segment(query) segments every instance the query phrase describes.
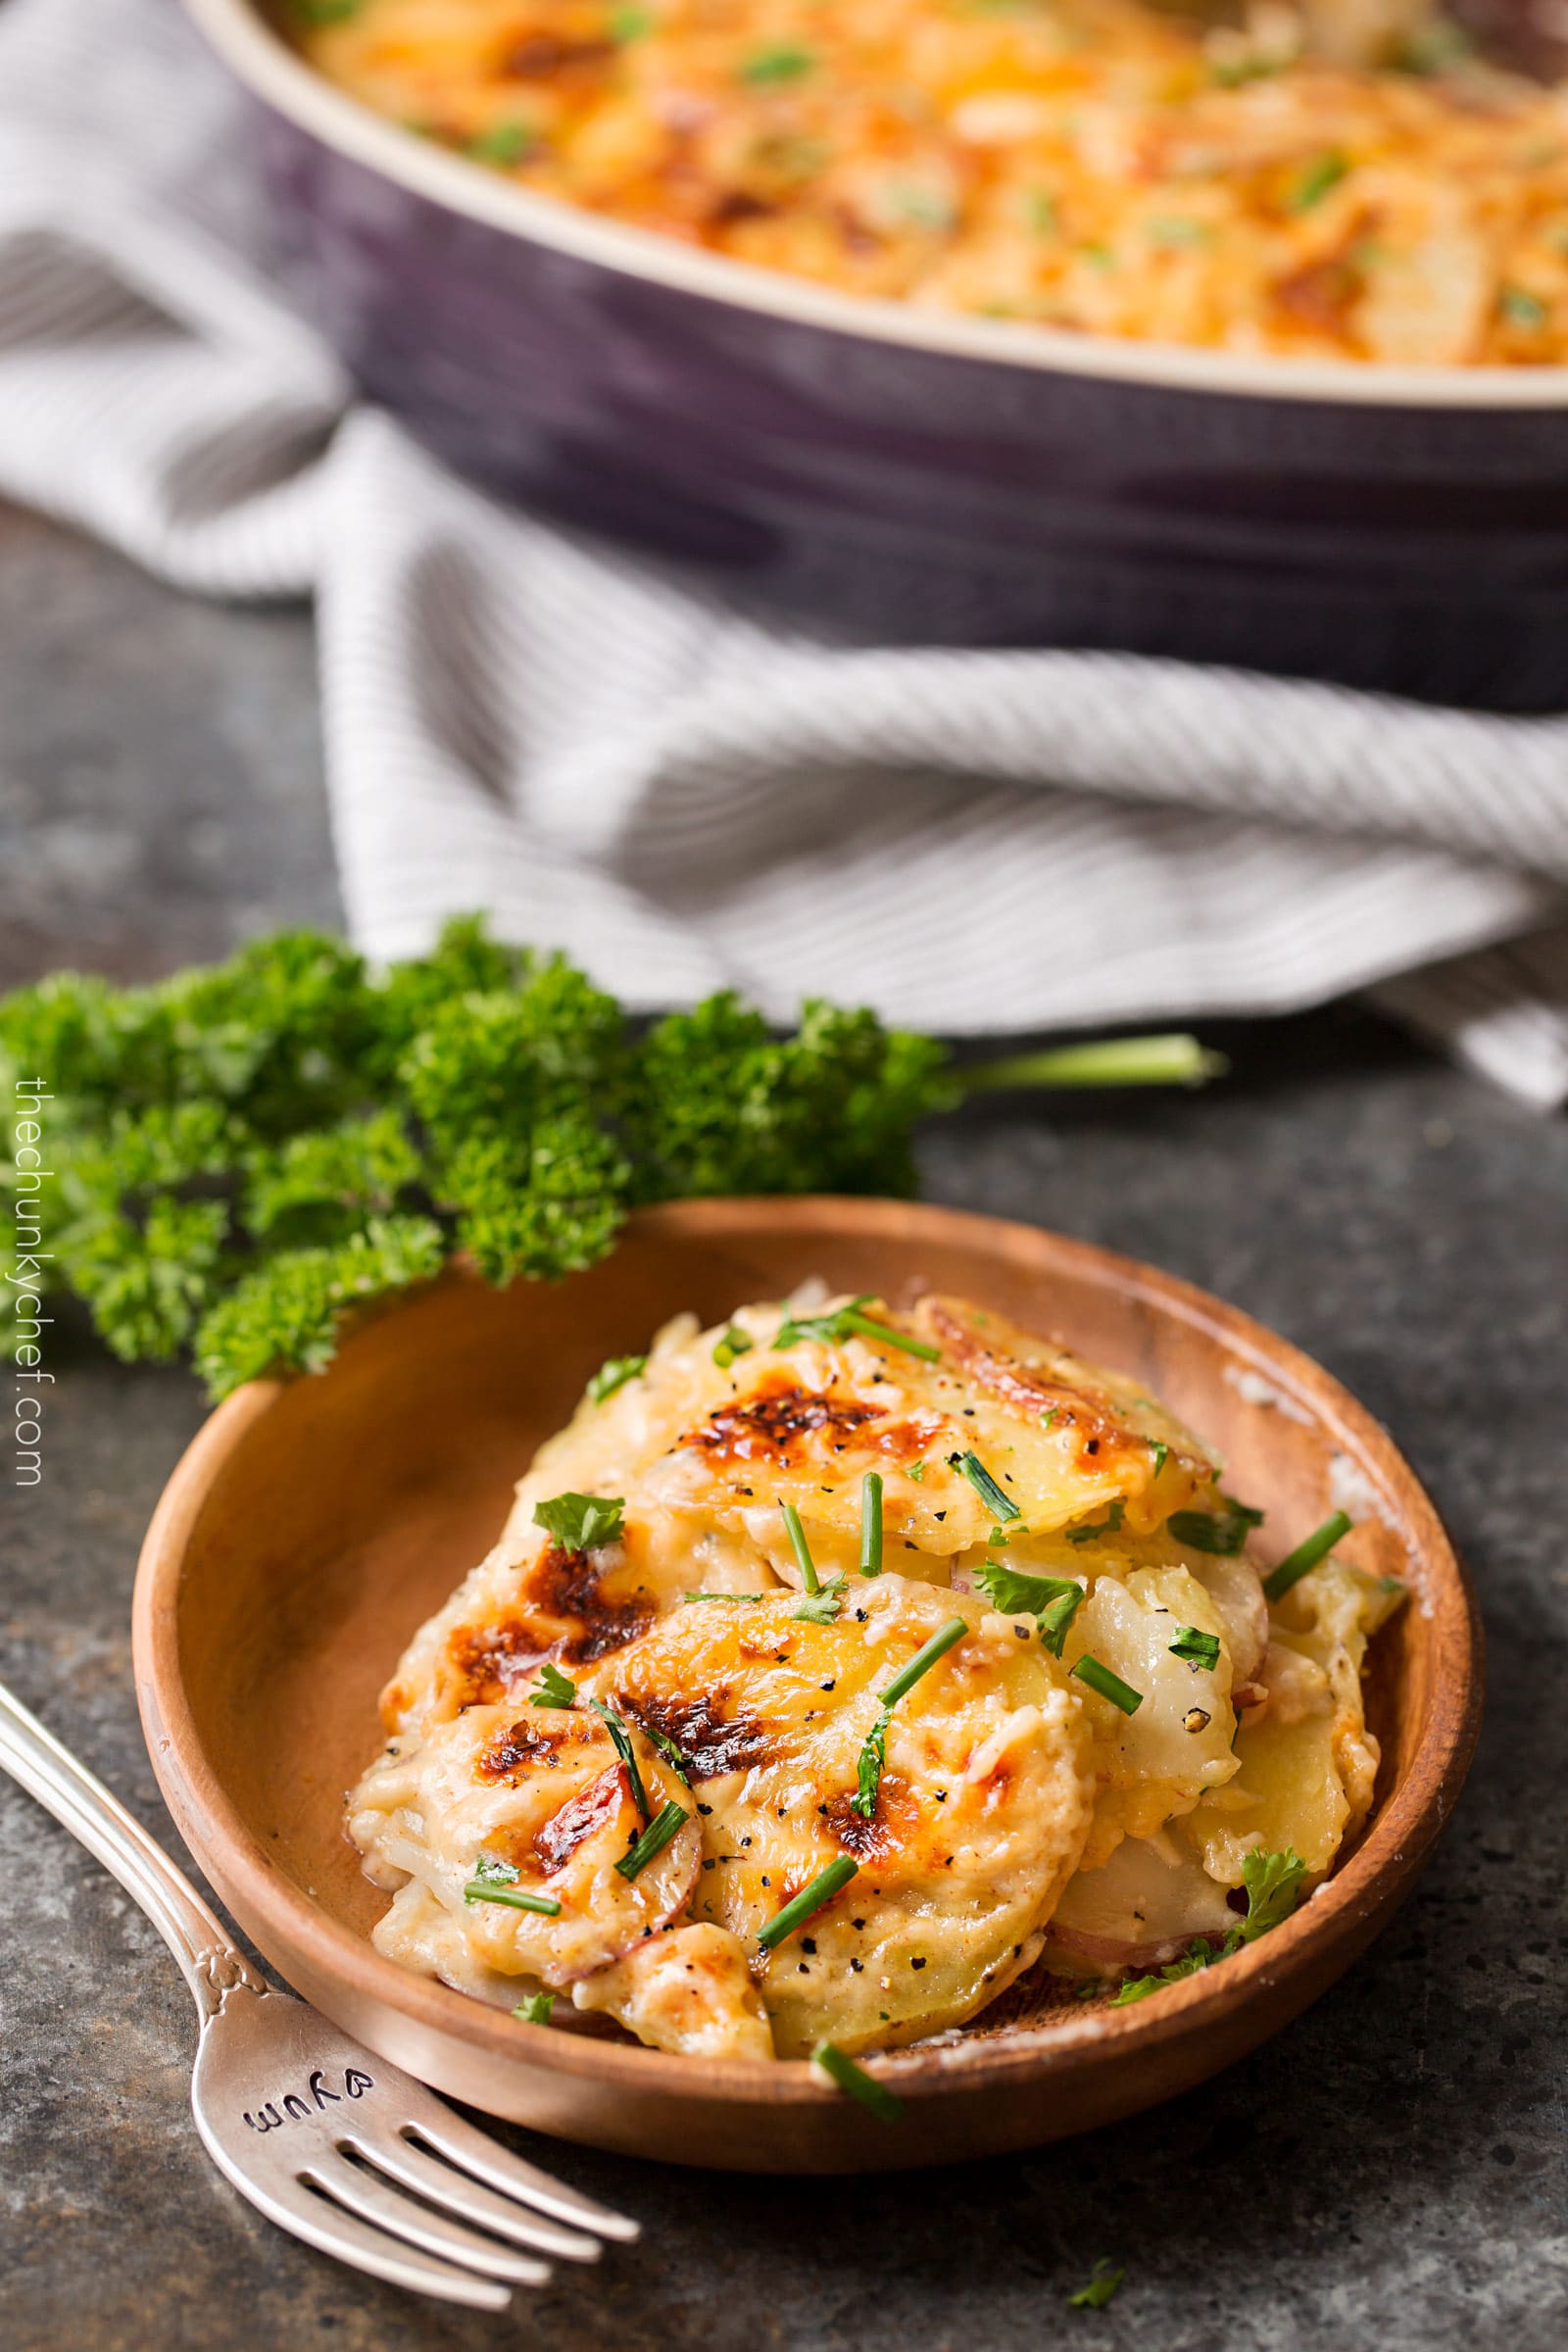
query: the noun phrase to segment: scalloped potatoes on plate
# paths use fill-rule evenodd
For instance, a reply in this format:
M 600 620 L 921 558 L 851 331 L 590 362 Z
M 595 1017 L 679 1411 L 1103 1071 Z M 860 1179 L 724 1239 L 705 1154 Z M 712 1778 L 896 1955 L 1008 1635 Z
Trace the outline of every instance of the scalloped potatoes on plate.
M 593 1382 L 569 1426 L 540 1449 L 497 1546 L 414 1639 L 382 1699 L 389 1741 L 350 1798 L 349 1832 L 391 1903 L 373 1937 L 388 1957 L 502 2006 L 549 1993 L 670 2051 L 755 2058 L 885 2048 L 969 2024 L 1025 1971 L 1041 1963 L 1093 1986 L 1212 1949 L 1250 1905 L 1263 1861 L 1290 1857 L 1290 1886 L 1321 1877 L 1370 1805 L 1378 1756 L 1360 1700 L 1366 1641 L 1400 1596 L 1333 1553 L 1265 1589 L 1247 1543 L 1256 1515 L 1224 1494 L 1204 1446 L 1135 1385 L 959 1300 L 925 1296 L 906 1312 L 869 1298 L 758 1304 L 706 1333 L 685 1316 Z

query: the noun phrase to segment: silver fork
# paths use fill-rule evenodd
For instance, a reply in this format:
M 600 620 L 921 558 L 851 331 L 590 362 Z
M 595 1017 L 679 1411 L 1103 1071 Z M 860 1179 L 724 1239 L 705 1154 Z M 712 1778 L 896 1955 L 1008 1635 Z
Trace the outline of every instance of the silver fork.
M 227 2180 L 270 2220 L 318 2249 L 359 2270 L 434 2297 L 486 2310 L 506 2309 L 513 2285 L 543 2285 L 552 2274 L 542 2255 L 586 2262 L 598 2258 L 601 2239 L 634 2240 L 639 2226 L 568 2188 L 494 2143 L 407 2075 L 346 2036 L 297 1997 L 271 1989 L 228 1939 L 220 1922 L 146 1832 L 90 1773 L 0 1684 L 0 1764 L 97 1857 L 152 1920 L 173 1953 L 195 1997 L 200 2024 L 192 2089 L 193 2116 L 204 2146 Z

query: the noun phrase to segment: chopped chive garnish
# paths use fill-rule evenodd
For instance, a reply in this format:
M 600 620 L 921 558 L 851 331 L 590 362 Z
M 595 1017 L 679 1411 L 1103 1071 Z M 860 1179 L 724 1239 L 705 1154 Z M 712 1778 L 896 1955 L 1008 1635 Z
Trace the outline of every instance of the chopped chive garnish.
M 877 1695 L 883 1706 L 891 1708 L 970 1630 L 964 1617 L 955 1616 L 941 1626 Z
M 870 1820 L 875 1812 L 880 1780 L 886 1758 L 886 1737 L 891 1718 L 889 1707 L 882 1705 L 860 1749 L 858 1761 L 858 1786 L 856 1794 L 850 1799 L 851 1807 L 861 1819 Z
M 590 1698 L 587 1703 L 605 1724 L 617 1753 L 626 1770 L 634 1802 L 643 1821 L 648 1823 L 651 1808 L 631 1740 L 625 1726 L 617 1714 L 597 1698 Z
M 985 1467 L 973 1449 L 950 1455 L 950 1465 L 958 1468 L 972 1486 L 995 1519 L 1004 1523 L 1021 1517 L 1020 1508 Z
M 631 1881 L 667 1845 L 691 1817 L 676 1801 L 668 1800 L 648 1824 L 632 1847 L 613 1866 L 618 1874 Z
M 757 1593 L 740 1593 L 724 1592 L 683 1591 L 680 1597 L 683 1604 L 715 1601 L 731 1605 L 741 1605 L 759 1603 L 763 1596 Z
M 1125 1714 L 1131 1716 L 1143 1704 L 1143 1694 L 1133 1689 L 1102 1662 L 1086 1652 L 1070 1670 L 1072 1674 Z
M 1283 1597 L 1301 1578 L 1317 1565 L 1351 1529 L 1353 1521 L 1340 1509 L 1292 1551 L 1263 1580 L 1263 1593 L 1271 1604 Z
M 1085 1587 L 1071 1580 L 1035 1576 L 1014 1571 L 999 1563 L 988 1562 L 970 1572 L 997 1610 L 1008 1615 L 1032 1614 L 1036 1617 L 1042 1642 L 1055 1656 L 1061 1656 L 1065 1633 L 1085 1595 Z
M 906 1474 L 914 1484 L 923 1482 L 927 1464 L 923 1459 L 909 1465 Z
M 829 1577 L 817 1592 L 808 1596 L 790 1612 L 792 1620 L 826 1625 L 835 1622 L 841 1608 L 847 1581 L 842 1571 Z
M 957 1616 L 945 1622 L 878 1694 L 880 1709 L 858 1754 L 857 1794 L 850 1799 L 852 1810 L 867 1821 L 874 1815 L 881 1775 L 885 1765 L 886 1736 L 893 1706 L 969 1631 L 966 1619 Z
M 550 2024 L 554 2003 L 555 1995 L 547 1990 L 525 1997 L 523 2002 L 514 2009 L 513 2016 L 519 2021 L 541 2026 Z
M 517 1886 L 517 1869 L 496 1856 L 482 1852 L 476 1859 L 473 1875 L 464 1887 L 465 1903 L 485 1901 L 547 1916 L 558 1916 L 562 1909 L 561 1903 L 553 1898 L 528 1892 Z
M 553 1662 L 546 1662 L 542 1671 L 540 1687 L 530 1697 L 530 1705 L 555 1709 L 570 1708 L 573 1704 L 576 1694 L 575 1683 L 562 1673 Z
M 1217 1664 L 1220 1648 L 1219 1637 L 1192 1626 L 1183 1626 L 1178 1631 L 1177 1638 L 1168 1644 L 1169 1652 L 1197 1667 L 1212 1670 Z
M 827 2076 L 835 2087 L 859 2101 L 881 2122 L 892 2125 L 904 2114 L 904 2102 L 828 2040 L 817 2042 L 811 2053 L 811 2063 Z
M 586 1384 L 586 1395 L 594 1403 L 602 1403 L 625 1385 L 642 1374 L 648 1362 L 647 1354 L 634 1354 L 619 1358 L 608 1359 Z
M 1349 172 L 1349 160 L 1340 150 L 1329 150 L 1320 155 L 1302 169 L 1287 198 L 1287 208 L 1293 212 L 1301 213 L 1311 209 L 1324 199 Z
M 874 1340 L 926 1360 L 940 1360 L 940 1350 L 935 1347 L 900 1332 L 865 1315 L 861 1310 L 876 1294 L 861 1294 L 840 1308 L 820 1317 L 798 1319 L 787 1315 L 772 1344 L 775 1348 L 786 1348 L 809 1338 L 836 1345 L 853 1336 Z
M 844 1854 L 835 1858 L 771 1918 L 759 1933 L 758 1941 L 766 1950 L 774 1949 L 856 1877 L 859 1866 L 852 1856 Z
M 796 1562 L 801 1572 L 806 1592 L 809 1595 L 816 1595 L 820 1590 L 820 1584 L 797 1507 L 793 1503 L 785 1502 L 780 1507 L 786 1530 Z
M 1152 1476 L 1157 1479 L 1169 1454 L 1170 1448 L 1164 1442 L 1154 1441 L 1150 1444 L 1152 1466 Z
M 1102 2257 L 1095 2262 L 1089 2283 L 1067 2296 L 1069 2308 L 1102 2308 L 1112 2298 L 1125 2275 L 1125 2265 L 1118 2265 L 1107 2257 Z
M 815 60 L 811 51 L 797 43 L 782 41 L 758 47 L 743 61 L 739 69 L 740 78 L 747 83 L 756 86 L 789 82 L 803 77 L 812 70 Z
M 728 1369 L 738 1357 L 752 1350 L 755 1344 L 749 1335 L 740 1327 L 731 1323 L 712 1348 L 712 1362 L 721 1369 Z
M 624 1498 L 593 1496 L 569 1492 L 535 1504 L 532 1522 L 545 1529 L 566 1552 L 578 1553 L 616 1541 L 622 1536 Z
M 868 1471 L 863 1476 L 861 1488 L 861 1503 L 859 1572 L 863 1577 L 875 1577 L 883 1571 L 883 1479 L 876 1471 Z
M 683 1785 L 690 1787 L 686 1758 L 674 1740 L 665 1734 L 643 1722 L 640 1726 L 645 1736 L 669 1765 Z

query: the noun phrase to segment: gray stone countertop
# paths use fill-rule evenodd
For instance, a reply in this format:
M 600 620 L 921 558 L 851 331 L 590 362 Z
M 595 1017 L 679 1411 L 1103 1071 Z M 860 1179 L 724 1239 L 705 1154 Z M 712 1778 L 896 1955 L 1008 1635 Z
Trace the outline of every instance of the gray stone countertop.
M 1488 1625 L 1492 1699 L 1477 1767 L 1454 1823 L 1405 1912 L 1338 1988 L 1256 2055 L 1172 2106 L 1040 2153 L 917 2176 L 815 2182 L 697 2175 L 533 2141 L 540 2161 L 645 2221 L 645 2243 L 488 2320 L 421 2303 L 340 2270 L 269 2228 L 214 2173 L 193 2136 L 186 2101 L 193 2025 L 186 1992 L 152 1931 L 110 1880 L 19 1791 L 0 1782 L 0 2338 L 11 2352 L 244 2352 L 320 2344 L 348 2352 L 463 2352 L 503 2343 L 625 2352 L 1030 2352 L 1056 2342 L 1166 2352 L 1459 2346 L 1541 2352 L 1568 2341 L 1568 2168 L 1564 2151 L 1568 1565 L 1563 1511 L 1568 1122 L 1542 1122 L 1355 1011 L 1237 1030 L 1233 1078 L 1208 1094 L 975 1109 L 930 1134 L 922 1158 L 932 1198 L 1049 1224 L 1161 1264 L 1236 1301 L 1321 1358 L 1389 1425 L 1431 1488 L 1474 1573 Z M 145 977 L 280 920 L 334 920 L 306 617 L 189 604 L 46 525 L 0 513 L 0 988 L 66 960 Z M 138 1544 L 161 1486 L 203 1409 L 188 1376 L 114 1366 L 66 1319 L 41 1489 L 0 1488 L 0 1672 L 172 1849 L 131 1699 L 127 1603 Z M 1126 2261 L 1125 2284 L 1103 2312 L 1072 2312 L 1064 2300 L 1102 2253 Z

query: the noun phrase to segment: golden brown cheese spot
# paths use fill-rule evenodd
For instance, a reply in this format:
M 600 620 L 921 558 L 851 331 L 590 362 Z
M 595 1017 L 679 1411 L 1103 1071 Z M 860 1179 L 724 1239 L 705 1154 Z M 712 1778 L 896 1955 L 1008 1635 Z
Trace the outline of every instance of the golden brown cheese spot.
M 846 1441 L 865 1423 L 882 1417 L 875 1407 L 784 1383 L 754 1396 L 747 1403 L 723 1407 L 711 1414 L 706 1423 L 686 1435 L 680 1443 L 706 1453 L 714 1463 L 763 1463 L 780 1468 L 799 1465 L 810 1450 L 805 1442 L 826 1430 L 832 1440 Z
M 510 1698 L 526 1680 L 550 1647 L 548 1637 L 542 1640 L 538 1629 L 527 1619 L 509 1617 L 488 1625 L 466 1625 L 455 1628 L 447 1644 L 452 1676 L 458 1687 L 457 1694 L 461 1706 L 500 1703 Z M 383 1706 L 396 1706 L 400 1686 L 393 1686 L 384 1697 Z
M 658 1734 L 679 1751 L 688 1780 L 694 1784 L 768 1761 L 774 1744 L 768 1727 L 737 1700 L 727 1686 L 693 1696 L 652 1690 L 616 1693 L 620 1710 L 651 1734 Z
M 1150 1450 L 1148 1443 L 1117 1418 L 1108 1397 L 1078 1382 L 1070 1386 L 1050 1377 L 1041 1367 L 1022 1362 L 999 1348 L 970 1321 L 938 1297 L 922 1298 L 913 1318 L 920 1334 L 942 1348 L 945 1359 L 956 1366 L 971 1386 L 1034 1422 L 1051 1413 L 1054 1428 L 1072 1433 L 1078 1462 L 1106 1471 L 1123 1459 L 1135 1459 L 1147 1472 Z
M 515 1723 L 484 1748 L 477 1761 L 476 1770 L 481 1777 L 494 1781 L 514 1779 L 519 1771 L 539 1765 L 552 1766 L 560 1761 L 561 1752 L 565 1743 L 562 1737 L 522 1720 Z

